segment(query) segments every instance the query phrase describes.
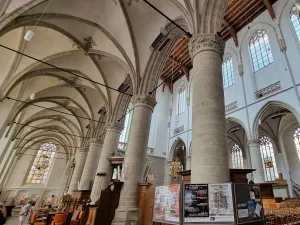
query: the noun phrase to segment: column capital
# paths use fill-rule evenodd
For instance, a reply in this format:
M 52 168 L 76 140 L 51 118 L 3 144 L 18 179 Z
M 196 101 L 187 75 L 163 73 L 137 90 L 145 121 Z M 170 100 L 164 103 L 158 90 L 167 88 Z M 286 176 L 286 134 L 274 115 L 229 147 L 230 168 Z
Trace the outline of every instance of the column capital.
M 259 147 L 260 145 L 260 140 L 258 139 L 251 139 L 253 140 L 248 140 L 247 143 L 249 147 L 255 147 L 255 146 Z
M 131 99 L 132 104 L 135 106 L 139 105 L 143 105 L 148 107 L 152 109 L 150 110 L 153 110 L 157 103 L 155 99 L 152 97 L 148 95 L 134 95 Z
M 120 133 L 121 133 L 124 128 L 124 125 L 118 122 L 111 122 L 107 124 L 106 127 L 107 132 L 108 130 L 113 131 Z
M 91 138 L 90 140 L 90 144 L 103 144 L 103 139 L 101 138 Z
M 213 51 L 219 54 L 221 58 L 222 57 L 223 57 L 225 45 L 225 42 L 216 34 L 198 34 L 193 36 L 189 43 L 189 49 L 190 55 L 192 59 L 199 53 L 205 51 Z
M 80 147 L 79 150 L 80 153 L 87 153 L 89 149 L 88 147 Z

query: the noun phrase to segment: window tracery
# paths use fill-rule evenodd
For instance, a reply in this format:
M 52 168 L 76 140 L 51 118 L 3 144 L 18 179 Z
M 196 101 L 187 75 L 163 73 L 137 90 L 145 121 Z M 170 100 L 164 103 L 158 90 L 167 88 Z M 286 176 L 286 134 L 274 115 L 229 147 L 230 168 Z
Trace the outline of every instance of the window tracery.
M 300 161 L 300 128 L 299 128 L 295 131 L 294 136 L 294 140 L 297 151 L 298 157 Z
M 297 2 L 291 10 L 290 15 L 290 20 L 293 26 L 295 32 L 298 38 L 299 43 L 300 41 L 300 21 L 299 14 L 300 4 L 298 3 Z
M 260 147 L 261 153 L 264 169 L 265 177 L 266 181 L 273 181 L 278 177 L 278 173 L 275 159 L 273 147 L 272 143 L 269 137 L 268 137 L 265 136 L 260 138 Z
M 123 143 L 127 143 L 128 141 L 129 134 L 130 128 L 132 117 L 132 111 L 133 113 L 132 108 L 133 108 L 132 104 L 130 104 L 127 109 L 127 114 L 125 118 L 124 124 L 124 128 L 120 136 L 119 141 L 119 142 Z
M 224 89 L 234 84 L 235 80 L 234 82 L 233 65 L 232 56 L 229 54 L 225 54 L 223 58 L 222 70 L 223 80 L 223 85 Z
M 265 30 L 258 30 L 251 38 L 249 44 L 250 50 L 253 66 L 254 72 L 256 72 L 272 63 L 273 63 L 273 58 L 271 49 L 268 36 Z
M 26 181 L 26 184 L 44 184 L 48 176 L 51 166 L 53 162 L 56 151 L 56 145 L 50 142 L 42 145 L 41 146 L 37 153 L 30 171 Z
M 242 150 L 239 145 L 235 144 L 234 145 L 232 148 L 232 155 L 231 153 L 232 159 L 232 167 L 235 169 L 242 169 L 244 168 L 243 159 L 243 155 Z
M 186 91 L 184 86 L 180 88 L 178 94 L 178 115 L 183 113 L 185 111 L 186 107 Z

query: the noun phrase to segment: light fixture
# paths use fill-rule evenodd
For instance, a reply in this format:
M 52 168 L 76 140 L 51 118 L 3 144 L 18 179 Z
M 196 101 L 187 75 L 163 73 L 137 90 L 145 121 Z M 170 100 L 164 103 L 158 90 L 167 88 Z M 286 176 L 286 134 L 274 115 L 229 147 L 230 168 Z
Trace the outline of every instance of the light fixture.
M 33 30 L 28 30 L 24 37 L 25 40 L 29 42 L 33 38 L 34 34 L 34 30 L 37 25 L 43 16 L 50 4 L 51 4 L 52 0 L 50 0 L 43 12 L 36 23 L 32 29 Z
M 261 119 L 258 120 L 259 125 L 263 124 L 262 123 Z
M 28 30 L 24 37 L 25 40 L 27 41 L 31 41 L 32 37 L 34 36 L 34 32 L 32 30 Z
M 177 178 L 179 171 L 180 173 L 183 169 L 183 167 L 180 162 L 176 161 L 173 161 L 170 167 L 169 176 L 172 176 L 173 178 Z
M 30 97 L 30 100 L 34 100 L 36 95 L 35 93 L 32 93 Z

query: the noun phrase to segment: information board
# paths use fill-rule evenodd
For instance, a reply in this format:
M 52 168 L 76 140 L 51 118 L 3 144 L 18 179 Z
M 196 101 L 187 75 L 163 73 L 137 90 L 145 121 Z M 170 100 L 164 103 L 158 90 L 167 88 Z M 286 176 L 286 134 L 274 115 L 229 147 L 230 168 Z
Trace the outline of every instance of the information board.
M 209 207 L 208 188 L 208 184 L 185 184 L 184 189 L 184 222 L 196 222 L 200 220 L 204 217 L 209 217 Z
M 185 185 L 184 192 L 184 222 L 187 223 L 234 223 L 235 219 L 234 203 L 233 199 L 232 188 L 232 183 L 226 184 L 193 184 Z
M 237 214 L 237 223 L 243 223 L 247 222 L 248 223 L 252 222 L 263 221 L 264 220 L 263 215 L 263 207 L 261 197 L 260 186 L 258 185 L 240 184 L 236 184 L 235 187 L 235 198 Z
M 180 197 L 180 185 L 178 184 L 171 184 L 173 185 L 164 186 L 160 186 L 156 187 L 155 192 L 154 204 L 153 211 L 153 221 L 158 222 L 166 222 L 175 224 L 179 224 L 180 207 L 179 203 Z

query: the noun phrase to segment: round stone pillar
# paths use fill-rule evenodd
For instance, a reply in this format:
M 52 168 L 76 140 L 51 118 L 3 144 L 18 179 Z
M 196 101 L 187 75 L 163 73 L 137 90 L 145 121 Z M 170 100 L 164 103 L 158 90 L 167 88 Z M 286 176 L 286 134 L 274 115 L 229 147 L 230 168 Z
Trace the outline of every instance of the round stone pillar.
M 258 139 L 251 139 L 253 140 L 249 140 L 248 143 L 250 154 L 252 169 L 256 169 L 255 173 L 254 171 L 253 174 L 254 182 L 257 183 L 261 183 L 265 182 L 264 171 L 260 148 L 260 140 Z
M 84 167 L 85 162 L 87 157 L 88 148 L 84 147 L 79 149 L 77 160 L 75 162 L 75 167 L 70 184 L 68 191 L 69 194 L 73 192 L 71 191 L 78 190 L 78 186 L 81 178 Z
M 225 44 L 221 38 L 214 34 L 201 34 L 193 37 L 189 44 L 190 54 L 193 60 L 193 90 L 192 113 L 192 122 L 193 126 L 192 139 L 192 150 L 193 148 L 191 171 L 191 183 L 226 183 L 230 182 L 229 167 L 226 146 L 225 114 L 224 93 L 222 77 L 222 64 Z
M 129 224 L 138 225 L 138 197 L 139 183 L 142 182 L 142 178 L 144 173 L 146 161 L 147 148 L 151 121 L 153 109 L 155 107 L 156 103 L 155 99 L 149 96 L 145 95 L 138 95 L 132 97 L 132 101 L 134 108 L 127 149 L 124 162 L 123 173 L 124 174 L 123 178 L 124 184 L 121 193 L 119 204 L 119 206 L 115 212 L 115 217 L 111 225 L 125 225 Z
M 191 156 L 187 156 L 186 159 L 186 166 L 185 170 L 191 170 Z
M 102 144 L 102 140 L 96 138 L 92 138 L 90 141 L 90 144 L 88 153 L 84 167 L 80 183 L 80 190 L 90 190 L 91 183 L 94 179 L 96 174 L 96 170 L 98 165 L 99 159 L 101 153 L 103 142 Z
M 118 147 L 120 135 L 123 129 L 123 125 L 118 123 L 109 123 L 106 128 L 106 132 L 101 155 L 100 156 L 99 163 L 95 165 L 97 165 L 96 174 L 100 174 L 95 176 L 94 177 L 94 184 L 92 189 L 91 198 L 91 204 L 93 205 L 99 199 L 101 194 L 101 190 L 107 188 L 111 180 L 112 174 L 112 167 L 110 161 L 107 159 L 112 157 L 116 152 Z

